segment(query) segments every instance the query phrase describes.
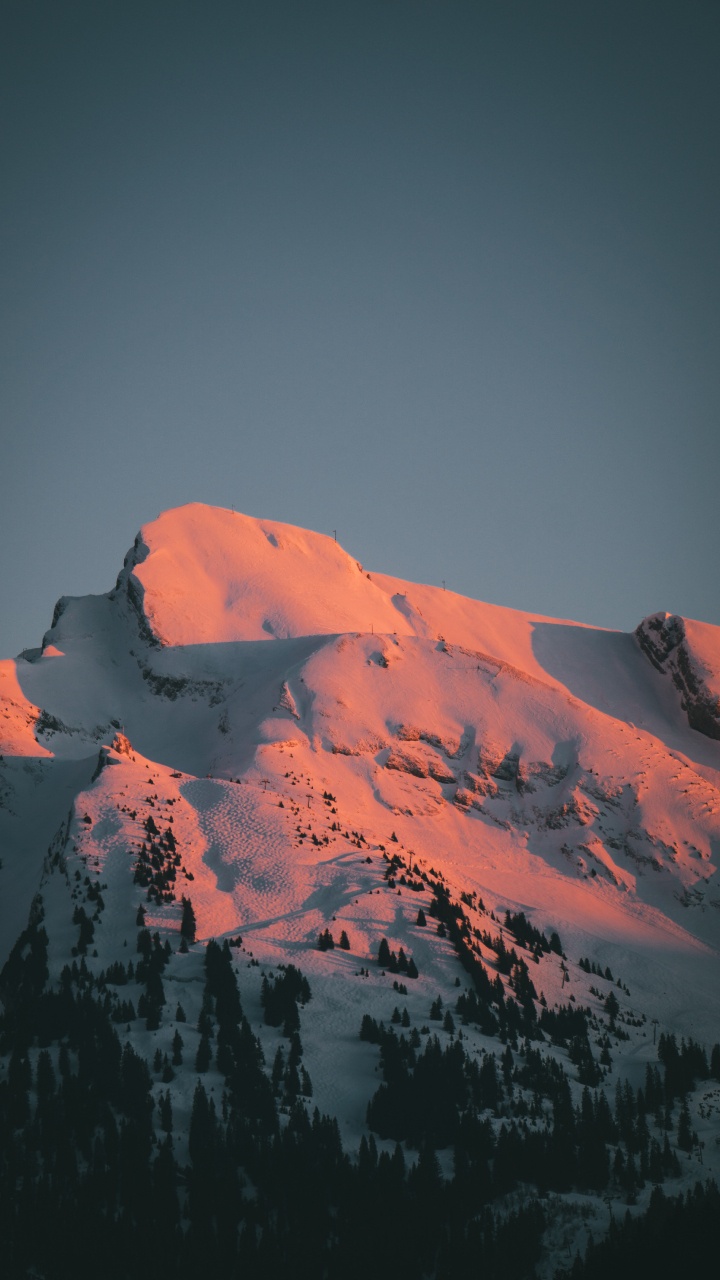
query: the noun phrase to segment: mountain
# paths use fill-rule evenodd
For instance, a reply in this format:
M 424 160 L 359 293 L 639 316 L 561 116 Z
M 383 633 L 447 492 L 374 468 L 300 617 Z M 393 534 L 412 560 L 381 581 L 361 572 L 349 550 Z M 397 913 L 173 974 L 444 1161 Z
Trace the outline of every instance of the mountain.
M 41 647 L 0 664 L 0 943 L 7 1054 L 22 1034 L 33 1071 L 43 1044 L 18 1022 L 20 1004 L 79 983 L 106 994 L 125 1044 L 141 1057 L 167 1063 L 178 1028 L 166 1009 L 187 1005 L 189 1054 L 182 1070 L 158 1069 L 150 1087 L 158 1116 L 163 1084 L 175 1110 L 177 1161 L 185 1161 L 201 1040 L 211 938 L 226 942 L 243 1009 L 270 1070 L 293 1027 L 268 1017 L 268 987 L 280 983 L 279 1005 L 302 1013 L 302 1070 L 312 1082 L 312 1106 L 337 1121 L 344 1149 L 355 1154 L 373 1131 L 377 1143 L 403 1141 L 409 1165 L 430 1143 L 446 1178 L 452 1174 L 451 1143 L 396 1118 L 387 1034 L 401 1019 L 423 1037 L 434 1020 L 440 1045 L 482 1060 L 514 1050 L 518 1075 L 492 1111 L 494 1131 L 526 1120 L 534 1088 L 539 1126 L 554 1093 L 522 1080 L 518 1063 L 535 1037 L 567 1076 L 578 1107 L 582 1087 L 646 1089 L 661 1043 L 666 1061 L 676 1048 L 683 1088 L 665 1084 L 665 1119 L 675 1133 L 674 1100 L 689 1100 L 689 1169 L 663 1170 L 673 1187 L 718 1169 L 717 1106 L 708 1093 L 720 1020 L 720 631 L 706 624 L 657 613 L 626 634 L 514 611 L 366 570 L 328 536 L 193 503 L 144 526 L 108 595 L 60 599 Z M 569 1180 L 590 1196 L 569 1235 L 580 1244 L 608 1222 L 600 1185 Z M 650 1193 L 612 1168 L 609 1192 L 645 1204 Z M 539 1268 L 556 1265 L 559 1226 L 545 1220 Z M 311 1000 L 281 993 L 297 968 L 313 991 Z M 649 1139 L 625 1144 L 623 1160 L 649 1158 Z M 148 970 L 163 946 L 161 1003 Z M 222 1093 L 221 1054 L 207 1076 Z M 157 950 L 137 951 L 138 925 Z M 63 1031 L 44 1036 L 59 1055 Z M 140 979 L 124 970 L 139 953 Z M 42 950 L 42 982 L 31 975 Z

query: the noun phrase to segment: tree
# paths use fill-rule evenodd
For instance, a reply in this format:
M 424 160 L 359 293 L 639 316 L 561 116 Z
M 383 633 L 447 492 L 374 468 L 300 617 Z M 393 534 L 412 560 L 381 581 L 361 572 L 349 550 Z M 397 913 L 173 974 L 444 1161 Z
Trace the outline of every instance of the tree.
M 184 1043 L 180 1034 L 176 1029 L 172 1043 L 173 1055 L 172 1059 L 173 1065 L 177 1066 L 182 1065 L 182 1050 Z
M 334 949 L 335 945 L 334 939 L 331 933 L 327 927 L 319 936 L 317 945 L 319 950 L 324 951 Z
M 196 919 L 190 898 L 183 895 L 182 900 L 182 916 L 180 932 L 182 937 L 189 943 L 194 943 L 196 936 Z
M 417 926 L 424 927 L 427 925 L 426 917 L 422 908 L 421 907 L 418 911 L 416 922 Z
M 686 1098 L 683 1102 L 678 1122 L 677 1139 L 679 1149 L 689 1153 L 692 1150 L 694 1137 L 691 1126 L 690 1116 Z
M 164 1094 L 160 1094 L 160 1116 L 161 1126 L 166 1133 L 171 1134 L 173 1127 L 173 1121 L 172 1106 L 169 1091 Z
M 148 961 L 152 953 L 152 941 L 150 933 L 147 928 L 142 928 L 138 934 L 137 939 L 137 949 L 144 960 Z
M 47 1049 L 43 1049 L 39 1054 L 36 1072 L 36 1088 L 39 1099 L 50 1099 L 55 1092 L 56 1080 L 51 1057 Z
M 613 991 L 610 991 L 605 1000 L 605 1010 L 609 1018 L 611 1028 L 614 1027 L 615 1020 L 619 1012 L 619 1003 Z
M 195 1070 L 200 1073 L 205 1073 L 209 1068 L 212 1056 L 210 1041 L 206 1032 L 201 1037 L 196 1057 L 195 1066 Z
M 386 938 L 383 937 L 379 945 L 378 954 L 378 962 L 382 968 L 388 968 L 390 964 L 390 952 L 389 945 Z
M 285 1070 L 285 1061 L 282 1047 L 278 1046 L 273 1065 L 271 1078 L 274 1092 L 278 1095 Z
M 344 929 L 341 934 L 339 945 L 342 949 L 350 951 L 350 943 L 349 938 L 347 933 Z
M 293 999 L 287 1004 L 283 1026 L 283 1036 L 290 1038 L 293 1033 L 299 1031 L 300 1024 L 299 1011 L 296 1001 Z

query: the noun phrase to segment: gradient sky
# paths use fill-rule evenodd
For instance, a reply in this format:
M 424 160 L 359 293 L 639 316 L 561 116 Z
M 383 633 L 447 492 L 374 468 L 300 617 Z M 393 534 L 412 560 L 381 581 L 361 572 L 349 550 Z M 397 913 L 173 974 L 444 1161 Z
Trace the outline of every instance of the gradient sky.
M 0 656 L 40 643 L 58 596 L 109 590 L 140 525 L 168 507 L 194 499 L 329 532 L 369 568 L 438 584 L 497 603 L 626 630 L 659 608 L 720 623 L 719 560 L 720 5 L 714 0 L 486 0 L 235 1 L 4 0 L 0 76 L 2 98 L 0 460 Z

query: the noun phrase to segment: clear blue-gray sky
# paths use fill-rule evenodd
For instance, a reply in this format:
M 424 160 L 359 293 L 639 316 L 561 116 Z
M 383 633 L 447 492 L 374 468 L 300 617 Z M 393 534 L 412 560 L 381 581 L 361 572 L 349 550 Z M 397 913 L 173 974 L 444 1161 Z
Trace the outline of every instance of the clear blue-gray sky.
M 39 643 L 58 595 L 108 590 L 140 525 L 169 506 L 199 500 L 330 532 L 367 566 L 516 607 L 628 630 L 647 612 L 664 609 L 719 623 L 720 143 L 720 7 L 715 0 L 202 0 L 5 0 L 2 37 L 2 332 L 0 380 L 0 655 Z

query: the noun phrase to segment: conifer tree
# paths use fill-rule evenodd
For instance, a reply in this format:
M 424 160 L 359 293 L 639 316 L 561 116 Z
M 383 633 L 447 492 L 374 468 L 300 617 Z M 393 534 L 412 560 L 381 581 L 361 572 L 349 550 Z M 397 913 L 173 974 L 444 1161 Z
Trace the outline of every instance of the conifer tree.
M 172 1043 L 173 1054 L 172 1061 L 173 1065 L 178 1066 L 182 1065 L 183 1060 L 182 1055 L 182 1050 L 184 1043 L 180 1034 L 176 1029 Z
M 194 943 L 196 936 L 196 919 L 190 898 L 183 895 L 182 900 L 182 916 L 180 932 L 183 939 L 190 943 Z
M 197 1052 L 195 1064 L 195 1070 L 200 1073 L 205 1073 L 209 1068 L 212 1056 L 210 1041 L 207 1033 L 203 1033 L 201 1037 Z
M 678 1122 L 677 1138 L 677 1142 L 679 1149 L 686 1152 L 691 1152 L 693 1145 L 693 1135 L 689 1111 L 686 1098 L 683 1102 Z

